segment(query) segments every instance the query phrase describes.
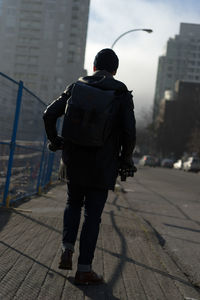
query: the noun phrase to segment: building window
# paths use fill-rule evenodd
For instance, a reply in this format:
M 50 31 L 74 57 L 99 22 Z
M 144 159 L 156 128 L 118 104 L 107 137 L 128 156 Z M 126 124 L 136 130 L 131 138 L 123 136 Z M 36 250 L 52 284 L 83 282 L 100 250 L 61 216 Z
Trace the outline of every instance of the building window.
M 16 57 L 16 61 L 17 63 L 21 63 L 26 62 L 27 58 L 27 56 L 25 55 L 17 55 Z
M 38 46 L 40 43 L 40 39 L 35 38 L 31 38 L 29 41 L 29 45 L 34 46 Z
M 37 47 L 30 47 L 29 50 L 30 54 L 33 55 L 38 54 L 39 48 Z
M 27 68 L 28 67 L 24 64 L 16 63 L 15 66 L 16 71 L 18 72 L 22 71 L 20 72 L 25 72 Z
M 63 52 L 59 51 L 57 53 L 57 58 L 61 58 L 62 57 L 62 53 Z
M 60 25 L 59 23 L 59 30 L 62 31 L 64 30 L 65 24 L 61 23 Z
M 76 46 L 73 44 L 69 44 L 69 48 L 68 46 L 69 51 L 74 52 L 76 51 Z
M 194 69 L 193 68 L 189 68 L 188 71 L 192 73 L 194 72 Z
M 38 62 L 38 56 L 29 56 L 29 62 L 33 64 L 37 64 Z
M 20 27 L 25 28 L 23 27 L 28 27 L 29 25 L 29 21 L 25 20 L 21 20 L 20 25 Z
M 70 63 L 74 62 L 74 58 L 75 54 L 73 51 L 69 51 L 68 54 L 68 62 Z
M 195 65 L 195 61 L 192 60 L 188 62 L 190 63 L 188 64 Z
M 8 15 L 7 14 L 6 22 L 6 26 L 7 28 L 14 27 L 15 27 L 16 23 L 16 16 Z
M 63 41 L 58 41 L 57 46 L 58 49 L 62 49 L 63 47 Z
M 61 84 L 63 82 L 62 78 L 58 77 L 56 79 L 56 83 Z
M 61 65 L 62 64 L 62 60 L 59 58 L 57 58 L 56 61 L 56 65 Z

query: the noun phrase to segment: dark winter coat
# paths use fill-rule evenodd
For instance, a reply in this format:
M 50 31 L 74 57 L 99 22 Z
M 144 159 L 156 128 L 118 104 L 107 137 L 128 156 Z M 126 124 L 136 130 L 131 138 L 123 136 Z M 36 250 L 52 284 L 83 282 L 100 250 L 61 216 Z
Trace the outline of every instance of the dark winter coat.
M 105 143 L 103 147 L 91 148 L 78 146 L 68 142 L 65 144 L 62 156 L 63 160 L 67 167 L 67 177 L 70 182 L 76 184 L 89 187 L 94 187 L 106 189 L 114 189 L 119 167 L 120 161 L 129 161 L 135 146 L 136 135 L 135 128 L 135 124 L 134 107 L 131 93 L 127 89 L 127 88 L 122 82 L 115 80 L 111 74 L 106 71 L 97 71 L 91 76 L 87 76 L 81 79 L 85 83 L 104 90 L 116 90 L 116 95 L 113 113 L 113 128 L 112 133 Z M 44 113 L 43 120 L 44 118 L 46 132 L 49 140 L 53 141 L 57 134 L 56 127 L 56 120 L 64 114 L 67 102 L 70 96 L 73 85 L 70 85 L 59 98 L 50 104 Z M 63 136 L 64 134 L 65 127 L 63 128 Z

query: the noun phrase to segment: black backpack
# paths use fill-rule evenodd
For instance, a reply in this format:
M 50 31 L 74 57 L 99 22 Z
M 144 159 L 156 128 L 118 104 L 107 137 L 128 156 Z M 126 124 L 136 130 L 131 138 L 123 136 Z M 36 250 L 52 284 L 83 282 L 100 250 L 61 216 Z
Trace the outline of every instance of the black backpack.
M 115 97 L 115 91 L 111 90 L 103 90 L 93 86 L 86 84 L 82 82 L 78 81 L 74 85 L 72 89 L 71 95 L 68 101 L 65 112 L 63 126 L 63 137 L 73 143 L 81 146 L 98 147 L 103 146 L 106 140 L 110 134 L 112 130 L 112 113 L 113 105 Z

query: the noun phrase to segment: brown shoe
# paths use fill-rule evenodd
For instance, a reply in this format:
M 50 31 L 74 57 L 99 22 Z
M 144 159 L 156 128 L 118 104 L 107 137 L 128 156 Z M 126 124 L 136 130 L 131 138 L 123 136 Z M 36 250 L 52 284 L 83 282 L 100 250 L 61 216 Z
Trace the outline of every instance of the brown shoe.
M 93 271 L 87 272 L 81 272 L 77 271 L 75 277 L 74 283 L 77 285 L 96 285 L 103 284 L 104 282 L 103 277 L 98 275 Z
M 60 259 L 59 265 L 59 269 L 70 270 L 72 270 L 72 259 L 73 251 L 72 251 L 69 249 L 65 249 L 65 251 L 63 251 Z

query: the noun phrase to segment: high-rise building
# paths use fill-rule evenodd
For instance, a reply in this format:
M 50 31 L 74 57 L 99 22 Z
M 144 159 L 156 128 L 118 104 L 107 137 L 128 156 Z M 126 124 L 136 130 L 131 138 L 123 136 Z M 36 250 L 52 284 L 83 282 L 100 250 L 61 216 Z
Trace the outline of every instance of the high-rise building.
M 190 82 L 200 82 L 200 24 L 180 23 L 180 33 L 173 38 L 170 38 L 167 43 L 166 55 L 159 57 L 156 85 L 155 91 L 154 106 L 154 121 L 157 116 L 159 111 L 159 107 L 160 103 L 163 98 L 166 91 L 174 91 L 175 82 L 178 80 L 182 80 Z
M 181 81 L 177 81 L 174 88 L 173 95 L 173 99 L 165 97 L 160 103 L 160 107 L 159 114 L 156 120 L 157 130 L 156 129 L 157 141 L 157 149 L 162 155 L 164 157 L 172 155 L 172 153 L 178 158 L 185 152 L 191 152 L 191 141 L 193 136 L 196 131 L 199 137 L 200 131 L 200 83 L 194 82 Z M 198 149 L 197 152 L 199 151 L 199 142 L 200 141 L 196 140 L 193 148 Z
M 47 103 L 62 92 L 66 85 L 75 80 L 80 76 L 85 74 L 84 63 L 88 18 L 89 6 L 90 0 L 0 0 L 0 71 L 8 75 L 18 81 L 22 80 L 27 87 Z

